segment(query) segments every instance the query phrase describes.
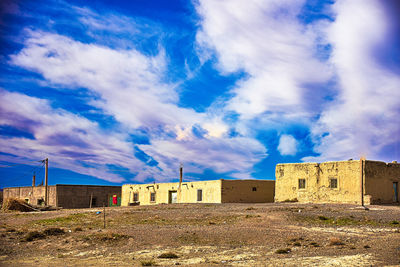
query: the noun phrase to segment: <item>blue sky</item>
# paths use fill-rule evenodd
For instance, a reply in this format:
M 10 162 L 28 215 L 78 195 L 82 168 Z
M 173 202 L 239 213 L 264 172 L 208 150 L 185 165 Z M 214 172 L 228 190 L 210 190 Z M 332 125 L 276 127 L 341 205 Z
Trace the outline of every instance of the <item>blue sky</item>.
M 400 160 L 400 18 L 400 5 L 395 1 L 352 0 L 328 1 L 305 0 L 161 1 L 129 1 L 5 1 L 1 2 L 0 88 L 0 187 L 31 184 L 32 173 L 36 173 L 38 183 L 43 179 L 42 159 L 49 157 L 49 183 L 98 184 L 114 184 L 177 181 L 180 162 L 184 165 L 185 179 L 193 181 L 215 179 L 274 179 L 275 164 L 285 162 L 321 162 L 331 160 L 345 160 L 365 156 L 369 159 L 385 161 Z

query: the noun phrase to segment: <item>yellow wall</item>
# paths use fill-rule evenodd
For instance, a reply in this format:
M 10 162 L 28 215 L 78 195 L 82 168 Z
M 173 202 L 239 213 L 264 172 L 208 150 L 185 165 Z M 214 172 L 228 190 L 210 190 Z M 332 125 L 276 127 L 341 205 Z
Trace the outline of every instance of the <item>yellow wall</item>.
M 133 202 L 133 195 L 136 191 L 139 195 L 139 199 L 140 205 L 149 205 L 165 203 L 169 203 L 169 191 L 177 191 L 178 195 L 177 203 L 211 203 L 234 202 L 252 203 L 263 202 L 273 202 L 274 196 L 274 187 L 275 181 L 257 180 L 214 180 L 212 181 L 190 182 L 183 182 L 180 193 L 178 187 L 180 183 L 167 183 L 145 184 L 127 184 L 122 186 L 122 194 L 121 205 L 126 206 Z M 197 190 L 201 188 L 203 197 L 202 201 L 197 201 Z M 156 202 L 150 202 L 150 192 L 156 192 Z M 255 187 L 257 191 L 252 191 L 253 187 Z
M 178 203 L 221 203 L 221 180 L 215 180 L 213 181 L 189 182 L 183 182 L 181 190 L 178 189 L 179 183 L 166 183 L 144 184 L 127 184 L 122 186 L 122 193 L 121 206 L 127 206 L 131 202 L 133 202 L 133 193 L 138 191 L 140 205 L 149 205 L 165 203 L 169 203 L 169 191 L 177 191 L 178 197 Z M 150 192 L 156 192 L 156 202 L 150 202 Z M 197 201 L 197 190 L 202 189 L 202 201 Z
M 344 161 L 317 163 L 278 164 L 276 167 L 276 180 L 275 201 L 279 202 L 296 199 L 300 202 L 311 203 L 359 203 L 361 202 L 361 168 L 359 160 L 351 160 L 349 161 Z M 338 182 L 338 189 L 329 188 L 329 182 L 330 178 L 337 178 Z M 298 189 L 298 179 L 306 179 L 306 189 Z M 364 199 L 367 203 L 367 198 Z
M 274 202 L 275 181 L 259 180 L 222 180 L 222 203 L 259 203 Z M 255 188 L 255 191 L 252 190 Z
M 366 194 L 370 196 L 371 200 L 371 203 L 393 203 L 393 181 L 398 183 L 398 199 L 400 199 L 400 164 L 396 163 L 389 163 L 374 161 L 366 161 L 365 171 L 366 177 L 366 182 L 365 180 L 366 188 Z

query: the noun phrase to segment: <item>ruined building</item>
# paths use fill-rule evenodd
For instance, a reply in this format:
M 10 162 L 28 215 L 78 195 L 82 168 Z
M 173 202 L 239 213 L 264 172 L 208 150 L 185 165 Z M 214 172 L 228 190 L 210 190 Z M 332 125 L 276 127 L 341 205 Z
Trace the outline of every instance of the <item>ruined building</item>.
M 120 205 L 121 197 L 121 186 L 109 186 L 87 185 L 66 185 L 59 184 L 48 186 L 48 201 L 47 205 L 63 208 L 82 208 L 95 207 L 110 206 L 116 206 Z M 11 187 L 3 189 L 3 197 L 4 201 L 9 198 L 23 199 L 28 203 L 34 205 L 44 205 L 46 200 L 45 196 L 46 192 L 45 186 L 26 186 L 22 187 Z
M 345 203 L 362 204 L 399 203 L 400 164 L 395 161 L 391 163 L 367 160 L 349 160 L 347 161 L 341 161 L 318 163 L 301 163 L 279 164 L 276 167 L 276 178 L 275 201 L 279 202 L 286 201 L 297 201 L 307 203 Z
M 274 202 L 274 187 L 275 181 L 269 180 L 226 180 L 222 179 L 209 181 L 191 182 L 162 183 L 144 184 L 126 184 L 122 186 L 122 197 L 121 206 L 136 205 L 148 205 L 166 203 L 251 203 Z

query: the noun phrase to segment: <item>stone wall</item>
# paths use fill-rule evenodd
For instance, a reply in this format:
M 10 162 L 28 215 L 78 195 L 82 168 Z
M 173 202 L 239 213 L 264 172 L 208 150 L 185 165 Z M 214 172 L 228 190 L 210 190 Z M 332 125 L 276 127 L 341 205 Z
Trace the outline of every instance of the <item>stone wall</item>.
M 36 187 L 28 186 L 23 187 L 12 187 L 3 189 L 3 200 L 6 200 L 8 198 L 13 198 L 22 199 L 29 203 L 33 205 L 37 205 L 45 199 L 45 186 L 34 186 Z M 57 194 L 55 186 L 48 186 L 48 204 L 52 206 L 56 206 L 56 194 Z

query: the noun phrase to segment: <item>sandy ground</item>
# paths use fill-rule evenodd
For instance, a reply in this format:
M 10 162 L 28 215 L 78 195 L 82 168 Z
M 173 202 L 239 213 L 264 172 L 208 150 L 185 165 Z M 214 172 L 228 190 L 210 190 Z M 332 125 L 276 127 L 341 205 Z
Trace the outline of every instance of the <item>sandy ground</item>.
M 0 266 L 69 266 L 73 265 L 86 266 L 104 265 L 117 266 L 134 266 L 155 265 L 162 266 L 181 265 L 204 266 L 216 265 L 227 266 L 400 266 L 400 206 L 370 206 L 370 210 L 364 210 L 352 205 L 322 205 L 289 203 L 271 204 L 179 204 L 148 206 L 106 208 L 106 229 L 103 228 L 103 213 L 95 214 L 103 209 L 82 209 L 24 213 L 18 212 L 0 213 Z M 66 232 L 57 235 L 45 232 L 50 228 L 59 228 Z M 178 258 L 158 258 L 162 253 L 172 253 Z M 34 231 L 40 234 L 35 238 Z

